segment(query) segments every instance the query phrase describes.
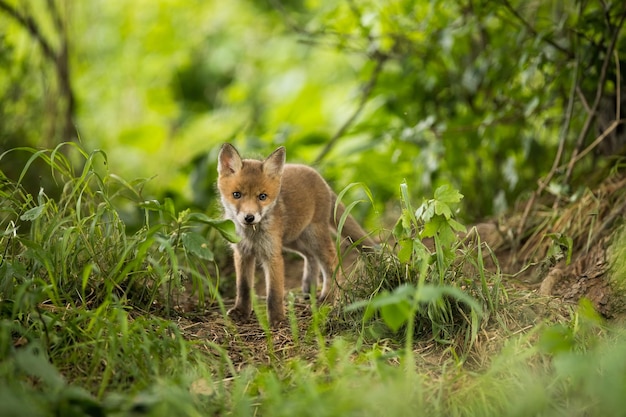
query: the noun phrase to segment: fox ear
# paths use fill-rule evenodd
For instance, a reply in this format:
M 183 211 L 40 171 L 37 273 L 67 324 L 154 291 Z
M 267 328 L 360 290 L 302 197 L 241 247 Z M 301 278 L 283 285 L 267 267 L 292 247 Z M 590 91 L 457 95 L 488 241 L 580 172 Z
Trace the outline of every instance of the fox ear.
M 240 156 L 236 149 L 230 143 L 225 143 L 220 150 L 218 158 L 218 172 L 220 175 L 227 176 L 235 174 L 242 168 L 242 161 Z
M 286 155 L 286 149 L 282 146 L 278 148 L 263 161 L 263 172 L 269 176 L 281 176 L 283 171 Z

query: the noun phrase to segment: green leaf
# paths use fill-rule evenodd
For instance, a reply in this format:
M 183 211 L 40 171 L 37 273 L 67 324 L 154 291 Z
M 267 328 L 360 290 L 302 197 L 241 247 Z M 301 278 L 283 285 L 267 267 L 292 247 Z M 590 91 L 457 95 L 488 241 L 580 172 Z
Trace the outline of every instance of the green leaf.
M 396 303 L 386 304 L 381 307 L 381 315 L 385 323 L 391 330 L 395 332 L 399 330 L 401 326 L 405 324 L 411 317 L 411 307 L 409 302 L 405 300 Z
M 102 404 L 83 388 L 72 386 L 68 386 L 59 394 L 58 403 L 57 402 L 58 409 L 57 411 L 58 415 L 68 416 L 80 416 L 105 417 L 106 413 Z
M 439 215 L 443 215 L 448 221 L 452 216 L 452 212 L 449 206 L 446 204 L 440 201 L 436 200 L 434 203 L 434 209 L 436 214 Z
M 574 337 L 572 329 L 563 325 L 559 324 L 546 329 L 542 332 L 539 339 L 539 346 L 545 353 L 556 354 L 571 351 L 574 347 Z
M 446 184 L 441 186 L 437 188 L 434 194 L 434 199 L 444 203 L 459 203 L 463 197 L 463 195 L 459 193 L 459 191 L 453 188 Z
M 198 233 L 194 232 L 187 232 L 182 234 L 182 241 L 183 245 L 187 251 L 192 253 L 198 257 L 209 261 L 213 261 L 214 257 L 213 253 L 209 248 L 209 243 L 203 236 Z
M 398 252 L 398 258 L 401 263 L 407 263 L 410 261 L 412 253 L 413 253 L 413 240 L 411 239 L 405 239 L 401 241 L 400 242 L 400 249 Z
M 421 234 L 422 237 L 434 237 L 440 230 L 444 226 L 448 226 L 444 219 L 440 216 L 435 216 L 430 222 L 426 223 L 423 230 Z
M 161 205 L 158 201 L 159 200 L 144 200 L 146 201 L 139 202 L 138 205 L 141 209 L 142 208 L 152 211 L 162 211 L 163 209 Z
M 412 303 L 411 301 L 415 291 L 415 287 L 411 285 L 401 285 L 392 292 L 385 291 L 374 297 L 368 307 L 368 309 L 375 310 L 379 310 L 384 322 L 392 331 L 396 331 L 411 318 L 412 311 L 411 307 Z
M 420 302 L 430 303 L 435 302 L 446 296 L 463 303 L 470 307 L 479 317 L 482 316 L 482 309 L 479 303 L 472 297 L 458 288 L 450 286 L 438 286 L 430 284 L 423 285 L 417 295 Z
M 167 217 L 168 220 L 176 220 L 175 207 L 173 202 L 171 198 L 166 198 L 162 204 L 157 200 L 146 200 L 138 203 L 138 207 L 151 211 L 159 212 Z
M 426 202 L 416 210 L 415 215 L 418 219 L 420 219 L 424 222 L 429 222 L 435 214 L 435 208 L 432 200 Z
M 238 243 L 241 239 L 237 234 L 235 224 L 231 220 L 225 219 L 213 219 L 209 217 L 202 213 L 192 213 L 188 216 L 190 221 L 195 221 L 201 223 L 207 224 L 214 228 L 227 240 L 232 243 Z
M 21 216 L 20 217 L 21 220 L 26 221 L 33 221 L 40 217 L 43 213 L 46 207 L 46 205 L 45 204 L 32 208 L 27 211 Z
M 51 388 L 59 388 L 65 385 L 64 377 L 59 372 L 41 352 L 42 349 L 33 345 L 29 345 L 27 348 L 19 350 L 15 354 L 15 359 L 17 364 L 21 370 L 31 376 L 39 379 Z
M 448 222 L 448 223 L 452 229 L 458 232 L 464 232 L 464 234 L 467 230 L 466 227 L 462 224 L 453 219 L 449 219 Z
M 582 297 L 578 303 L 578 308 L 577 312 L 581 318 L 586 322 L 591 323 L 597 325 L 602 325 L 603 321 L 602 316 L 596 311 L 592 302 L 586 297 Z
M 450 248 L 456 240 L 456 236 L 453 231 L 451 227 L 446 223 L 440 225 L 439 230 L 439 237 L 441 245 L 445 248 Z
M 165 198 L 164 201 L 164 211 L 172 217 L 170 218 L 175 218 L 175 208 L 173 200 L 170 198 Z
M 403 225 L 403 216 L 401 216 L 396 223 L 394 227 L 392 232 L 394 237 L 399 240 L 405 237 L 406 237 L 405 228 Z

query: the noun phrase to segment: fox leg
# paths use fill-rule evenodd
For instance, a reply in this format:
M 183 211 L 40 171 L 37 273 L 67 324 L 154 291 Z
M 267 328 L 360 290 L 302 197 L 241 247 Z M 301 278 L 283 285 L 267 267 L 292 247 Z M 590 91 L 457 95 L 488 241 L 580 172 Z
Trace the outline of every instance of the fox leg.
M 332 239 L 326 223 L 313 224 L 303 233 L 298 241 L 290 245 L 289 248 L 298 252 L 305 258 L 305 267 L 303 275 L 302 289 L 305 295 L 312 293 L 317 285 L 317 281 L 319 276 L 320 266 L 323 277 L 322 290 L 317 300 L 325 301 L 331 292 L 333 283 L 333 276 L 338 262 L 334 243 Z
M 270 325 L 275 327 L 285 320 L 284 303 L 284 263 L 282 254 L 279 247 L 278 253 L 273 253 L 269 261 L 263 262 L 263 266 L 265 274 L 267 299 L 267 308 Z
M 236 299 L 235 306 L 226 313 L 234 319 L 238 321 L 244 321 L 249 318 L 252 309 L 251 294 L 254 277 L 255 267 L 255 258 L 251 255 L 242 255 L 236 248 L 234 254 L 234 260 L 236 272 Z
M 301 254 L 304 259 L 304 268 L 302 280 L 302 292 L 307 299 L 311 294 L 315 294 L 318 282 L 318 278 L 320 273 L 320 266 L 318 261 L 315 257 L 310 254 L 307 255 Z
M 322 290 L 317 298 L 321 302 L 326 301 L 331 293 L 333 286 L 333 275 L 337 267 L 337 253 L 334 243 L 327 225 L 325 224 L 314 224 L 309 231 L 301 243 L 299 248 L 308 261 L 308 272 L 306 269 L 303 275 L 310 279 L 310 284 L 317 284 L 320 268 L 322 272 Z M 312 272 L 316 273 L 314 277 L 310 274 Z M 303 281 L 303 290 L 305 284 Z
M 318 258 L 321 266 L 323 280 L 322 289 L 318 298 L 321 303 L 329 299 L 333 289 L 334 284 L 333 280 L 333 276 L 337 268 L 338 263 L 336 251 L 329 236 L 329 246 L 325 247 Z

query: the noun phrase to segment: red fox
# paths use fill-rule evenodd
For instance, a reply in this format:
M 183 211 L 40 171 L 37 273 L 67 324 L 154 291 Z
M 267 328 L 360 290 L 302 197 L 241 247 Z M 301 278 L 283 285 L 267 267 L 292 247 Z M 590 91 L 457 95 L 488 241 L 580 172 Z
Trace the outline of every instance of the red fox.
M 334 243 L 331 234 L 331 229 L 337 230 L 337 223 L 346 209 L 341 205 L 337 206 L 336 220 L 334 212 L 337 197 L 319 173 L 305 165 L 285 164 L 286 152 L 285 147 L 279 147 L 264 160 L 242 159 L 237 150 L 230 144 L 226 143 L 221 148 L 218 159 L 218 187 L 226 218 L 233 220 L 241 240 L 233 245 L 237 292 L 235 306 L 228 311 L 229 316 L 239 321 L 245 320 L 250 316 L 252 307 L 251 294 L 256 264 L 260 263 L 264 269 L 267 297 L 267 307 L 270 324 L 274 327 L 284 321 L 284 265 L 282 253 L 283 248 L 300 254 L 304 259 L 304 270 L 302 280 L 302 290 L 305 294 L 314 293 L 321 268 L 323 279 L 319 300 L 325 301 L 331 292 L 333 276 L 338 261 Z M 342 235 L 361 245 L 374 246 L 374 242 L 352 217 L 348 217 L 341 231 Z

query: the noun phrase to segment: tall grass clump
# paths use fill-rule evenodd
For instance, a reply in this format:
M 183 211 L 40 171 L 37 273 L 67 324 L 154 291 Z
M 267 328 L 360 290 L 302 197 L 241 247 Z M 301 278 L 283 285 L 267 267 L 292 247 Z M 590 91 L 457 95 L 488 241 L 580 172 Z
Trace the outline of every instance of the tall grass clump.
M 143 390 L 157 378 L 172 378 L 199 360 L 198 351 L 190 349 L 176 325 L 167 319 L 174 310 L 173 297 L 185 280 L 210 300 L 218 300 L 216 281 L 212 277 L 213 254 L 205 237 L 207 227 L 235 240 L 232 225 L 208 218 L 203 213 L 175 212 L 172 203 L 144 199 L 141 190 L 143 182 L 131 184 L 107 171 L 107 155 L 99 150 L 88 154 L 75 144 L 63 144 L 53 150 L 15 149 L 0 155 L 0 162 L 15 152 L 26 152 L 32 154 L 18 179 L 9 179 L 0 171 L 0 197 L 3 202 L 0 214 L 0 343 L 1 380 L 6 381 L 25 353 L 38 359 L 33 362 L 36 369 L 23 373 L 19 386 L 37 390 L 48 385 L 43 382 L 72 380 L 85 388 L 85 392 L 101 397 L 110 389 Z M 21 183 L 34 161 L 44 162 L 60 191 L 52 198 L 43 187 L 33 195 Z M 121 202 L 144 214 L 144 224 L 134 233 L 129 233 L 116 208 Z M 37 367 L 45 362 L 54 367 L 54 372 Z M 158 312 L 164 319 L 151 314 Z
M 141 194 L 142 182 L 131 184 L 113 174 L 99 172 L 95 167 L 98 156 L 107 167 L 106 155 L 100 151 L 87 154 L 73 145 L 83 159 L 81 172 L 75 173 L 71 161 L 57 149 L 51 152 L 34 150 L 28 148 L 10 151 L 1 156 L 6 158 L 12 152 L 22 151 L 33 153 L 17 183 L 3 177 L 2 196 L 4 200 L 2 225 L 5 231 L 3 238 L 5 253 L 3 265 L 19 283 L 29 279 L 46 282 L 46 295 L 54 305 L 97 305 L 111 297 L 139 308 L 148 308 L 159 300 L 169 308 L 173 289 L 180 284 L 182 278 L 189 278 L 198 290 L 214 286 L 206 277 L 211 275 L 204 265 L 213 261 L 213 255 L 204 237 L 198 230 L 198 224 L 208 224 L 232 239 L 234 235 L 226 222 L 212 220 L 200 213 L 175 212 L 171 201 L 146 200 Z M 49 198 L 43 188 L 34 196 L 25 192 L 21 180 L 33 159 L 41 159 L 50 166 L 51 174 L 63 189 L 58 199 Z M 144 213 L 145 221 L 136 233 L 129 235 L 115 205 L 121 201 L 128 203 Z M 158 299 L 164 289 L 167 295 L 163 300 Z M 10 282 L 4 282 L 7 289 L 11 288 Z

